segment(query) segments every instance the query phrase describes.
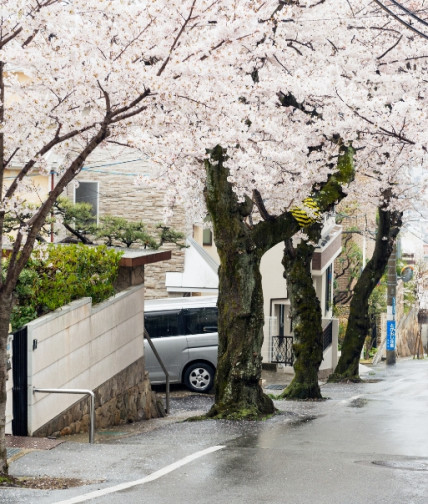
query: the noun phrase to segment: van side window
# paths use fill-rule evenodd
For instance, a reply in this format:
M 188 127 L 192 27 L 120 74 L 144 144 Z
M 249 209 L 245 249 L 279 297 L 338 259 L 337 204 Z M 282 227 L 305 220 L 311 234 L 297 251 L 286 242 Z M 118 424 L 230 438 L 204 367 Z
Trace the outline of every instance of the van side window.
M 173 311 L 170 310 L 166 311 L 161 311 L 148 313 L 144 315 L 145 328 L 151 338 L 176 336 L 180 334 L 179 325 L 179 318 L 180 310 Z
M 199 334 L 217 332 L 217 308 L 214 307 L 210 308 L 198 308 L 184 309 L 183 312 L 185 335 L 194 334 Z

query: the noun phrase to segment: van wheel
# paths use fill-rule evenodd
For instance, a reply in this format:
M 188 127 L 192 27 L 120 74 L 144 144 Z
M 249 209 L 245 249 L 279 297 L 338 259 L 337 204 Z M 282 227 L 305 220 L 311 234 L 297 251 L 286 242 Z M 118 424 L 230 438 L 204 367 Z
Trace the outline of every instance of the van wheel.
M 213 367 L 209 364 L 200 362 L 196 362 L 189 366 L 186 371 L 184 375 L 184 385 L 192 391 L 205 393 L 209 391 L 213 387 L 215 371 Z

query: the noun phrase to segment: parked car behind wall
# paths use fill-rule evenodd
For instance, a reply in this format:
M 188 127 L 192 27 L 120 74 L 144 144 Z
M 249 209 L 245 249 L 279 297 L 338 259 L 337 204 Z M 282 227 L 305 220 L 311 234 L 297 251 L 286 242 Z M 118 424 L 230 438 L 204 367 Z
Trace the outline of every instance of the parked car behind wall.
M 145 301 L 145 327 L 169 374 L 170 383 L 184 383 L 191 391 L 208 392 L 213 387 L 218 351 L 217 313 L 217 296 L 202 296 L 191 298 L 171 298 Z M 147 340 L 145 340 L 145 363 L 152 384 L 165 384 L 165 375 L 152 350 Z

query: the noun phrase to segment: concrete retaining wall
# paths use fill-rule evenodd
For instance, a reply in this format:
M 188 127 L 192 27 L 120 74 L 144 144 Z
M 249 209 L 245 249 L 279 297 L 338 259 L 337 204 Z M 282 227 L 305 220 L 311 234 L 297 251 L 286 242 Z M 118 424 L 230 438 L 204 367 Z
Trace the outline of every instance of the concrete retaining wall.
M 144 286 L 140 285 L 121 292 L 111 299 L 93 307 L 90 298 L 81 299 L 28 324 L 28 431 L 30 435 L 37 433 L 45 434 L 60 431 L 74 423 L 70 428 L 75 431 L 87 428 L 87 399 L 76 401 L 76 395 L 33 393 L 33 388 L 88 389 L 97 391 L 98 426 L 129 419 L 144 418 L 147 403 L 151 404 L 151 392 L 144 372 L 143 357 L 143 337 L 144 317 L 143 312 Z M 150 407 L 150 416 L 155 416 L 156 407 Z M 116 402 L 113 409 L 111 401 Z M 111 407 L 104 407 L 109 402 Z
M 147 419 L 160 417 L 165 415 L 165 407 L 151 390 L 148 374 L 144 372 L 144 359 L 141 358 L 94 390 L 95 394 L 95 425 L 96 429 Z M 77 401 L 69 408 L 52 419 L 32 434 L 35 436 L 59 436 L 75 434 L 88 431 L 90 425 L 89 398 L 86 397 Z

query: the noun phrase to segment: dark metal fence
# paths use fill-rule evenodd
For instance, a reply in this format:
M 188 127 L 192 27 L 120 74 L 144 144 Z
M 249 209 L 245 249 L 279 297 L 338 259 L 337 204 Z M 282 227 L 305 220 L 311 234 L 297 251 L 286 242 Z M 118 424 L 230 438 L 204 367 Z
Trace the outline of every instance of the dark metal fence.
M 294 358 L 293 347 L 292 349 L 293 341 L 293 336 L 272 336 L 272 363 L 276 363 L 287 364 L 291 366 L 293 365 Z
M 272 358 L 271 362 L 276 363 L 287 364 L 292 366 L 294 361 L 293 344 L 293 336 L 272 336 Z M 330 322 L 323 331 L 322 342 L 323 340 L 323 351 L 327 349 L 332 343 L 333 335 L 333 324 L 334 323 Z
M 26 326 L 14 333 L 12 347 L 13 351 L 12 362 L 13 386 L 13 412 L 12 429 L 13 435 L 23 436 L 27 436 L 27 405 L 28 401 L 27 396 L 27 328 Z
M 330 321 L 326 328 L 323 331 L 323 351 L 327 348 L 332 344 L 333 328 L 333 323 Z

